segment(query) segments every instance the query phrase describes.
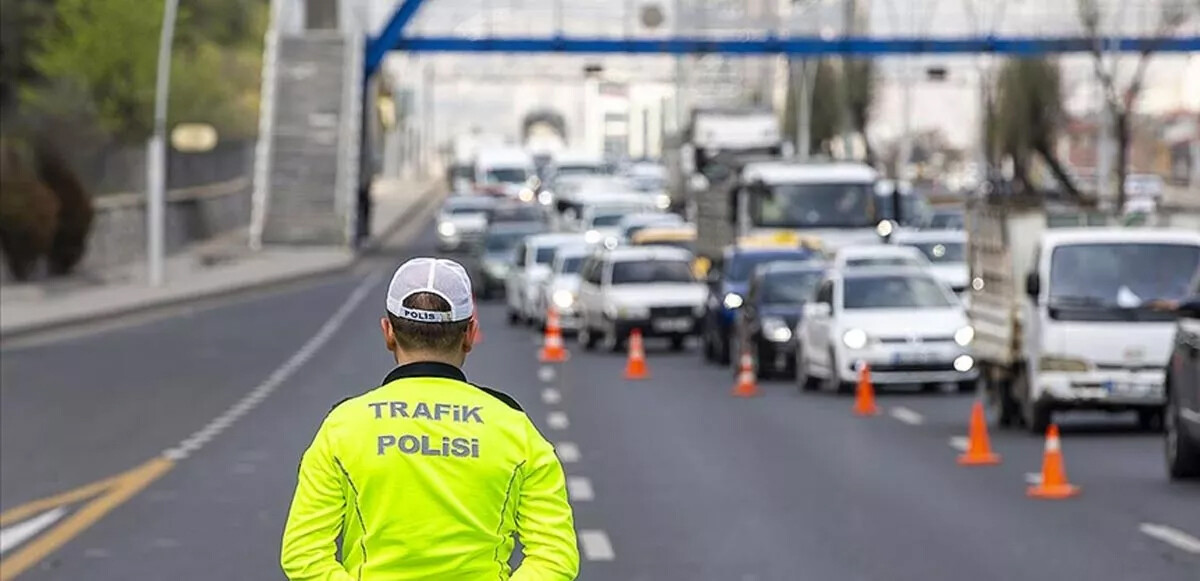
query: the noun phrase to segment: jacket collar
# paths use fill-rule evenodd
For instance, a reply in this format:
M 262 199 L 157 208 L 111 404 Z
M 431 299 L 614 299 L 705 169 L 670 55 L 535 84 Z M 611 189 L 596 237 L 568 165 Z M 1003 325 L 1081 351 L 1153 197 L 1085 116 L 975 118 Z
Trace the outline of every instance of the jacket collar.
M 467 383 L 467 378 L 461 369 L 447 363 L 428 361 L 410 363 L 396 367 L 385 377 L 381 385 L 385 385 L 400 379 L 423 377 L 429 377 L 451 379 Z

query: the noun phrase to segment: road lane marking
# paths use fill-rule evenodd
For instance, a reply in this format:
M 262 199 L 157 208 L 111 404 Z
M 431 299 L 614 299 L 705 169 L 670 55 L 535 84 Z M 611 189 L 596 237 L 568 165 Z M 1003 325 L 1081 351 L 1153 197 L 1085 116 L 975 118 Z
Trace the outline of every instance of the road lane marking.
M 556 371 L 553 366 L 545 365 L 539 368 L 538 374 L 539 380 L 546 383 L 553 382 L 556 378 Z
M 606 533 L 601 530 L 580 530 L 578 534 L 580 544 L 585 558 L 591 561 L 612 561 L 615 557 L 612 546 Z
M 1026 483 L 1032 485 L 1038 485 L 1042 483 L 1042 475 L 1039 473 L 1025 473 L 1024 478 Z
M 36 535 L 62 518 L 66 513 L 65 507 L 60 506 L 30 519 L 0 530 L 0 556 L 32 537 Z
M 550 412 L 547 417 L 547 424 L 554 429 L 565 429 L 569 427 L 569 420 L 566 414 L 560 411 L 553 412 Z
M 120 475 L 101 481 L 107 486 L 99 491 L 95 490 L 95 483 L 51 498 L 33 502 L 14 508 L 0 516 L 0 521 L 7 522 L 20 519 L 19 515 L 30 513 L 30 507 L 44 505 L 47 501 L 68 499 L 73 502 L 78 501 L 80 491 L 90 491 L 95 498 L 38 537 L 33 539 L 0 562 L 0 581 L 9 581 L 36 564 L 99 520 L 109 512 L 134 496 L 173 467 L 174 462 L 164 457 L 157 457 L 142 465 Z
M 1142 533 L 1189 553 L 1200 554 L 1200 540 L 1184 532 L 1172 527 L 1150 523 L 1143 523 L 1138 527 Z
M 961 452 L 967 451 L 969 444 L 968 437 L 963 436 L 956 436 L 949 438 L 949 446 Z
M 594 492 L 591 482 L 587 477 L 568 477 L 566 482 L 568 491 L 569 498 L 573 501 L 590 501 L 594 499 Z
M 922 415 L 906 407 L 901 406 L 899 407 L 891 408 L 889 411 L 890 415 L 897 420 L 903 423 L 916 426 L 924 423 L 924 419 Z
M 541 393 L 542 400 L 547 404 L 553 405 L 558 403 L 562 400 L 561 394 L 557 389 L 551 388 L 544 388 Z
M 261 383 L 217 417 L 177 445 L 164 451 L 163 456 L 174 461 L 178 461 L 199 450 L 259 404 L 313 357 L 336 333 L 382 277 L 383 273 L 377 271 L 365 278 L 351 293 L 343 303 L 308 341 Z
M 580 457 L 580 451 L 576 444 L 569 442 L 560 442 L 555 445 L 555 449 L 561 461 L 565 463 L 574 463 L 579 461 Z

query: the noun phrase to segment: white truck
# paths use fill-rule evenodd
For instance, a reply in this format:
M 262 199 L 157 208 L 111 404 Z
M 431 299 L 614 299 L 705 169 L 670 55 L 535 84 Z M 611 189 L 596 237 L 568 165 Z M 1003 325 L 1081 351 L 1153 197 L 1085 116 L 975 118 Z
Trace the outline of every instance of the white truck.
M 1169 304 L 1183 298 L 1200 264 L 1200 227 L 1190 216 L 1161 216 L 1154 225 L 1125 226 L 1104 215 L 1072 209 L 1048 210 L 1041 200 L 1006 197 L 974 201 L 968 215 L 968 260 L 971 278 L 969 315 L 975 334 L 972 347 L 992 420 L 999 426 L 1023 425 L 1036 435 L 1044 432 L 1056 412 L 1070 410 L 1136 411 L 1140 426 L 1151 428 L 1161 425 L 1164 402 L 1164 377 L 1175 324 Z
M 778 156 L 790 153 L 790 145 L 784 140 L 777 115 L 773 111 L 753 108 L 740 109 L 698 108 L 692 111 L 687 125 L 676 139 L 675 147 L 665 147 L 665 161 L 668 168 L 668 186 L 674 208 L 681 209 L 692 207 L 693 177 L 707 174 L 719 156 Z
M 709 170 L 714 182 L 705 177 L 698 181 L 694 195 L 697 230 L 697 254 L 713 259 L 720 256 L 724 248 L 740 238 L 787 233 L 818 239 L 825 250 L 830 251 L 842 246 L 880 243 L 878 210 L 876 206 L 875 185 L 879 175 L 868 165 L 854 162 L 801 162 L 776 159 L 752 159 L 734 159 L 726 164 L 728 175 Z

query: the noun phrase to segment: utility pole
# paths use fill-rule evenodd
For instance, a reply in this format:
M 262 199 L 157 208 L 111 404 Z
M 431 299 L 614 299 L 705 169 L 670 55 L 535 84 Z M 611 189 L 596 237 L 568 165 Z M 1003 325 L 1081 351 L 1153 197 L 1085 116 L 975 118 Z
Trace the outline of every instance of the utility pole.
M 173 40 L 178 4 L 178 0 L 166 0 L 164 10 L 157 64 L 156 88 L 153 132 L 147 146 L 147 251 L 149 284 L 156 287 L 164 284 L 165 242 L 166 137 L 167 114 Z

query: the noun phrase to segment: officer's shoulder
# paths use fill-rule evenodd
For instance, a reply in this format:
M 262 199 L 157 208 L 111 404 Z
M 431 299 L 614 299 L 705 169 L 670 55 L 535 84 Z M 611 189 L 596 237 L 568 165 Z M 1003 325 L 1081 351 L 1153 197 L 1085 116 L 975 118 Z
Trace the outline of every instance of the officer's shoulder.
M 332 405 L 326 415 L 327 418 L 336 414 L 340 409 L 344 409 L 347 403 L 366 397 L 379 388 L 373 388 L 362 393 L 346 396 Z
M 517 400 L 511 396 L 501 391 L 488 387 L 472 383 L 471 385 L 505 404 L 510 408 L 516 411 L 524 413 L 524 410 Z

